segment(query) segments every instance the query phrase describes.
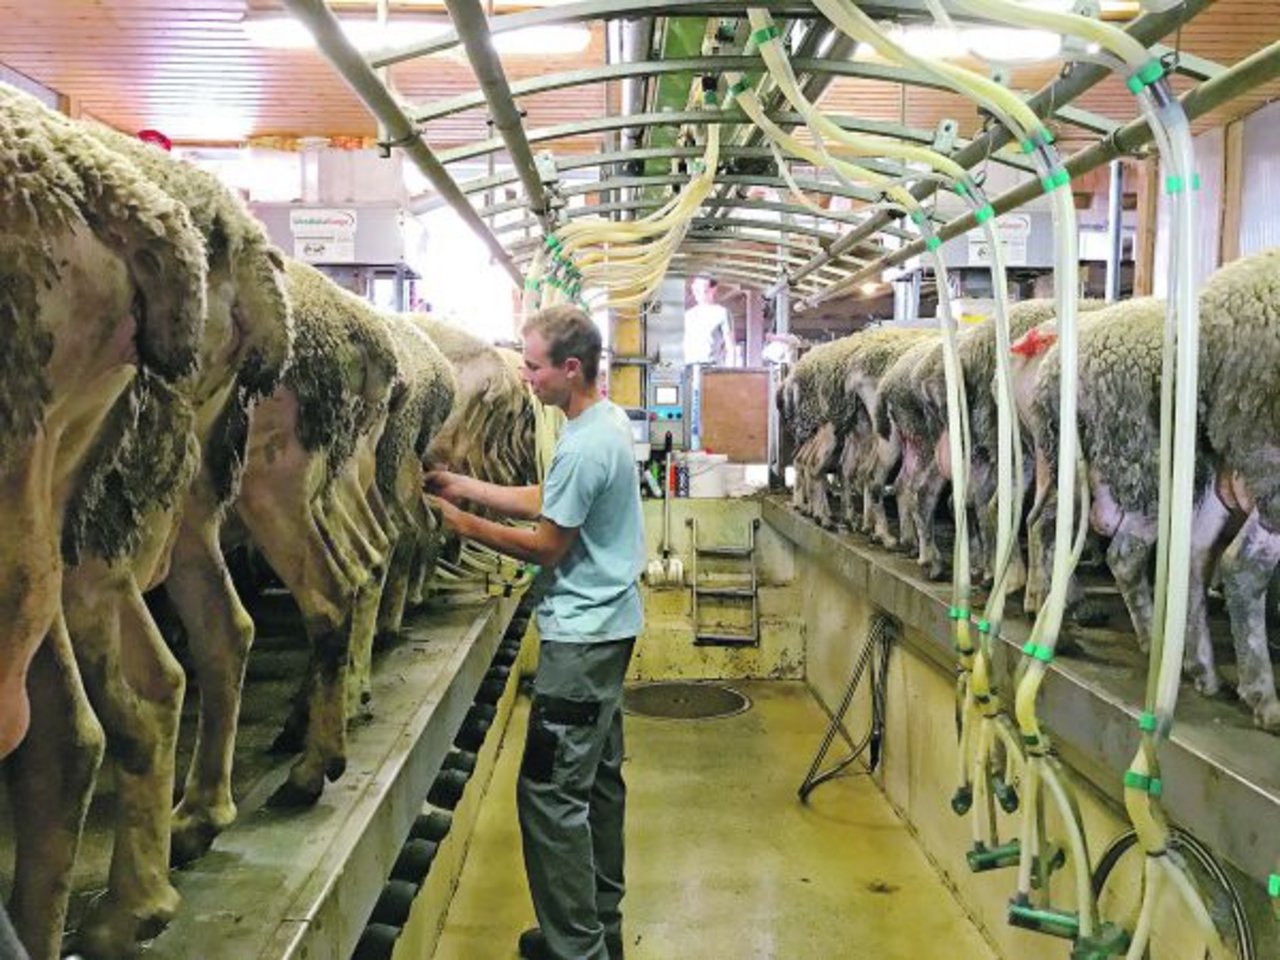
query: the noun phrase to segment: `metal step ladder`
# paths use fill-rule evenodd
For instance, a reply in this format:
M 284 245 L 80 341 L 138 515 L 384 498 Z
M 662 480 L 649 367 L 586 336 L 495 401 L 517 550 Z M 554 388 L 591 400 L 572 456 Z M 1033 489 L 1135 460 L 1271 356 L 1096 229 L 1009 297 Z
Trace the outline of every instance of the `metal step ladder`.
M 694 635 L 694 644 L 700 646 L 758 647 L 760 642 L 760 624 L 758 590 L 758 571 L 756 557 L 756 534 L 761 520 L 755 519 L 748 525 L 746 545 L 699 545 L 697 518 L 689 518 L 686 522 L 691 532 L 691 550 L 692 566 L 690 578 Z M 714 604 L 739 605 L 750 602 L 750 632 L 728 630 L 721 626 L 703 626 L 700 610 L 708 603 Z M 741 562 L 748 568 L 743 571 L 742 585 L 705 585 L 699 574 L 700 559 L 716 559 Z

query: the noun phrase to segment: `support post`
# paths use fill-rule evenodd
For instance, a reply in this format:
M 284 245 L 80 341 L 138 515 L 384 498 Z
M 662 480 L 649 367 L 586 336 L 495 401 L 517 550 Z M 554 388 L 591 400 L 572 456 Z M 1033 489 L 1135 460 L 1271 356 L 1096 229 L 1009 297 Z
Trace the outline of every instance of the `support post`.
M 1119 299 L 1123 226 L 1122 196 L 1123 192 L 1123 160 L 1115 159 L 1109 163 L 1110 179 L 1108 198 L 1108 254 L 1106 266 L 1105 298 L 1109 303 Z

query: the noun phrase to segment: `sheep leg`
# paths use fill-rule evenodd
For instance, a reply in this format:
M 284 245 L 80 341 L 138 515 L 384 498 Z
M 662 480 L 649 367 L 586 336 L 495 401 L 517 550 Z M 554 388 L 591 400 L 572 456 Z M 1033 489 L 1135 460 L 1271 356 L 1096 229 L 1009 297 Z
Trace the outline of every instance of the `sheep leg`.
M 844 439 L 839 462 L 839 473 L 842 484 L 842 522 L 850 530 L 856 532 L 859 528 L 858 516 L 855 507 L 855 478 L 859 451 L 855 436 L 851 434 Z
M 918 562 L 929 580 L 939 580 L 945 575 L 946 567 L 936 541 L 936 512 L 941 496 L 949 483 L 934 461 L 928 461 L 919 472 L 914 497 L 918 535 Z
M 896 444 L 876 438 L 876 456 L 869 488 L 872 514 L 869 527 L 873 532 L 873 538 L 879 542 L 887 549 L 894 550 L 899 545 L 890 528 L 884 503 L 887 488 L 891 476 L 901 457 L 901 450 Z
M 115 762 L 116 810 L 115 839 L 106 896 L 98 900 L 80 930 L 81 951 L 90 956 L 113 957 L 131 952 L 136 942 L 153 937 L 171 920 L 181 899 L 168 880 L 170 853 L 170 808 L 172 803 L 176 739 L 185 683 L 183 671 L 167 647 L 146 606 L 130 568 L 91 557 L 67 575 L 64 588 L 67 622 L 87 692 L 107 735 L 108 752 Z
M 1271 732 L 1280 731 L 1280 711 L 1266 636 L 1266 595 L 1268 582 L 1280 559 L 1280 535 L 1263 528 L 1258 511 L 1254 508 L 1235 538 L 1223 554 L 1220 566 L 1236 655 L 1239 678 L 1237 688 L 1240 697 L 1253 711 L 1256 724 Z
M 19 937 L 34 960 L 57 960 L 61 955 L 61 945 L 75 860 L 85 817 L 104 750 L 105 739 L 101 725 L 89 705 L 75 661 L 63 616 L 57 611 L 48 636 L 35 654 L 26 678 L 32 704 L 29 735 L 6 763 L 14 821 L 15 867 L 10 913 Z
M 1126 514 L 1117 526 L 1110 542 L 1106 559 L 1129 613 L 1139 649 L 1145 653 L 1149 650 L 1152 636 L 1153 610 L 1152 586 L 1148 573 L 1150 558 L 1156 542 L 1156 532 L 1150 518 Z
M 1230 517 L 1229 511 L 1211 484 L 1196 503 L 1193 516 L 1188 593 L 1187 631 L 1184 652 L 1184 673 L 1193 680 L 1197 690 L 1207 696 L 1216 695 L 1220 687 L 1220 679 L 1216 669 L 1209 629 L 1207 605 L 1208 582 L 1216 564 Z
M 904 442 L 902 446 L 902 456 L 901 465 L 893 484 L 894 494 L 897 498 L 899 526 L 898 550 L 908 553 L 916 551 L 919 534 L 916 522 L 915 509 L 915 494 L 916 475 L 919 469 L 919 460 L 918 453 L 912 444 Z
M 1034 501 L 1027 519 L 1027 543 L 1028 565 L 1024 595 L 1024 612 L 1035 617 L 1043 603 L 1049 588 L 1048 575 L 1052 562 L 1052 537 L 1045 536 L 1056 510 L 1051 504 L 1054 497 L 1053 472 L 1042 452 L 1037 449 L 1034 470 Z
M 17 452 L 17 469 L 0 476 L 0 620 L 4 625 L 0 637 L 0 701 L 11 707 L 0 712 L 0 758 L 20 743 L 26 731 L 31 709 L 27 691 L 27 672 L 32 659 L 49 632 L 60 608 L 62 569 L 57 519 L 50 505 L 55 445 L 39 434 L 28 450 Z
M 172 569 L 165 588 L 186 629 L 200 698 L 195 746 L 179 803 L 173 814 L 171 856 L 173 864 L 182 865 L 206 853 L 217 834 L 233 822 L 237 813 L 231 790 L 231 776 L 240 700 L 247 658 L 254 639 L 254 625 L 235 590 L 219 545 L 219 528 L 215 516 L 184 517 L 174 549 Z
M 319 798 L 325 778 L 336 780 L 345 769 L 345 688 L 355 588 L 344 576 L 318 526 L 314 512 L 300 490 L 281 489 L 268 477 L 261 485 L 247 472 L 237 509 L 255 541 L 271 565 L 281 576 L 300 608 L 312 650 L 312 662 L 294 715 L 303 714 L 306 732 L 301 737 L 302 753 L 291 770 L 288 779 L 271 799 L 273 806 L 309 806 Z M 282 739 L 292 731 L 286 726 Z

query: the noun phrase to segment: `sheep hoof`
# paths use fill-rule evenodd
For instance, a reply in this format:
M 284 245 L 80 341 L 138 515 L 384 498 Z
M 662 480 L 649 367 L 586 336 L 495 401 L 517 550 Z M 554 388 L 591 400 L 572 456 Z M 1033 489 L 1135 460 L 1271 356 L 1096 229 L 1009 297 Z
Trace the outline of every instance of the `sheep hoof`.
M 323 792 L 323 777 L 298 777 L 302 782 L 295 782 L 296 767 L 288 779 L 272 794 L 268 801 L 268 806 L 279 809 L 296 809 L 314 806 Z
M 87 958 L 119 958 L 138 956 L 140 942 L 155 938 L 172 920 L 180 904 L 180 896 L 172 886 L 166 883 L 149 902 L 142 903 L 133 908 L 126 907 L 108 893 L 96 901 L 75 936 L 74 950 Z
M 170 865 L 175 868 L 182 867 L 198 859 L 208 852 L 221 829 L 207 819 L 191 817 L 179 824 L 176 815 L 171 835 Z
M 1193 686 L 1196 691 L 1203 696 L 1211 698 L 1219 694 L 1221 687 L 1221 682 L 1215 670 L 1196 672 L 1193 678 Z
M 1108 619 L 1107 611 L 1103 605 L 1086 597 L 1075 604 L 1071 611 L 1071 620 L 1080 627 L 1099 627 L 1105 625 Z
M 1254 720 L 1256 725 L 1267 732 L 1275 734 L 1280 733 L 1280 703 L 1275 698 L 1258 705 L 1254 710 Z
M 274 754 L 296 754 L 303 749 L 305 738 L 305 727 L 290 721 L 285 725 L 269 747 L 269 751 Z

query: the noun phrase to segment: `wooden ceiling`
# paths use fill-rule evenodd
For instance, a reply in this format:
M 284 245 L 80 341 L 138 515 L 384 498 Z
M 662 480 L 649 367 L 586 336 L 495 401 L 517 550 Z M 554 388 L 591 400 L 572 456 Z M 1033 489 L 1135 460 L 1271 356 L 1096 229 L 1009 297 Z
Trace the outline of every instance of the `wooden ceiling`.
M 73 108 L 125 130 L 157 128 L 179 143 L 235 142 L 251 137 L 374 136 L 372 119 L 327 62 L 316 51 L 267 49 L 251 44 L 241 27 L 245 16 L 280 9 L 275 0 L 0 0 L 0 62 L 68 96 Z M 1166 43 L 1228 66 L 1277 38 L 1278 0 L 1220 0 Z M 930 128 L 943 116 L 955 117 L 970 135 L 978 121 L 970 105 L 947 93 L 908 88 L 877 82 L 841 80 L 832 85 L 822 103 L 830 111 Z M 392 82 L 409 102 L 426 103 L 474 88 L 472 71 L 460 54 L 452 52 L 392 67 Z M 521 103 L 529 127 L 547 126 L 606 113 L 606 89 L 599 85 L 530 97 Z M 511 80 L 605 62 L 603 27 L 596 23 L 589 48 L 569 57 L 509 56 L 503 58 Z M 483 111 L 475 110 L 431 123 L 427 132 L 432 147 L 444 149 L 488 136 Z M 1078 106 L 1124 121 L 1133 116 L 1134 102 L 1118 81 L 1107 81 L 1085 95 Z M 1244 113 L 1280 95 L 1280 83 L 1250 92 L 1208 120 L 1214 123 Z M 1052 77 L 1052 67 L 1021 70 L 1014 76 L 1017 87 L 1033 91 Z M 599 135 L 555 144 L 557 150 L 584 152 L 601 148 Z M 552 0 L 503 1 L 494 8 L 499 12 L 556 2 Z M 413 7 L 442 9 L 441 0 L 416 0 Z

